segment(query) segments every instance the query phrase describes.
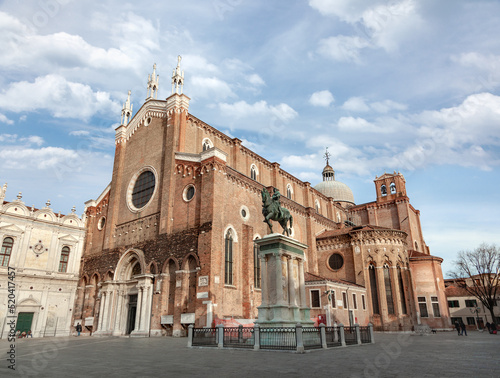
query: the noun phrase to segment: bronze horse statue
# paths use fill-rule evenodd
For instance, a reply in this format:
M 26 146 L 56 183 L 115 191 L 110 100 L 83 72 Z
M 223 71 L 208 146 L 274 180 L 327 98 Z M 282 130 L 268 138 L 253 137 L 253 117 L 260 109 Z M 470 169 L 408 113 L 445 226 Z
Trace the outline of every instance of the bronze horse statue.
M 268 224 L 271 234 L 273 231 L 271 220 L 276 221 L 280 224 L 283 229 L 283 233 L 290 237 L 292 229 L 293 224 L 293 218 L 290 213 L 286 208 L 282 208 L 279 201 L 280 197 L 279 190 L 275 188 L 274 192 L 272 197 L 266 188 L 263 188 L 261 193 L 262 197 L 262 212 L 265 218 L 264 222 Z M 286 226 L 289 222 L 289 227 Z

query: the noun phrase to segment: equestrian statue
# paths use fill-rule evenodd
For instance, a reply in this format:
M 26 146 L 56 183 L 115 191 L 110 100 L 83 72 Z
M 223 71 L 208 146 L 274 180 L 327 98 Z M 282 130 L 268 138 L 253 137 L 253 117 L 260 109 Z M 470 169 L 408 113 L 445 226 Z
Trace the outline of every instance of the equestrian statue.
M 265 218 L 264 222 L 268 224 L 271 234 L 273 231 L 271 220 L 276 221 L 280 224 L 283 229 L 283 234 L 289 236 L 291 235 L 291 229 L 293 225 L 293 218 L 290 213 L 286 208 L 282 208 L 280 204 L 280 198 L 281 194 L 277 188 L 274 188 L 272 198 L 268 190 L 264 187 L 261 192 L 262 198 L 262 212 Z M 289 222 L 289 228 L 287 225 Z

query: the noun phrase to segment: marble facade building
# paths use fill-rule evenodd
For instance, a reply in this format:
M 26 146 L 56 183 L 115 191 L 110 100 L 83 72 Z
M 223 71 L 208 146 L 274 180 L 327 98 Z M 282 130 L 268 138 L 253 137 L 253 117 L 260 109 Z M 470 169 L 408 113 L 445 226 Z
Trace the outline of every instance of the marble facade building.
M 14 201 L 6 201 L 7 183 L 0 190 L 0 241 L 1 245 L 0 260 L 0 308 L 1 336 L 5 338 L 10 328 L 5 325 L 14 317 L 17 322 L 17 328 L 21 333 L 31 330 L 34 337 L 53 336 L 68 336 L 74 329 L 71 323 L 79 275 L 80 261 L 83 249 L 85 233 L 84 221 L 76 215 L 74 209 L 68 214 L 55 213 L 50 207 L 50 201 L 47 201 L 46 206 L 40 209 L 27 205 L 23 202 L 21 192 Z

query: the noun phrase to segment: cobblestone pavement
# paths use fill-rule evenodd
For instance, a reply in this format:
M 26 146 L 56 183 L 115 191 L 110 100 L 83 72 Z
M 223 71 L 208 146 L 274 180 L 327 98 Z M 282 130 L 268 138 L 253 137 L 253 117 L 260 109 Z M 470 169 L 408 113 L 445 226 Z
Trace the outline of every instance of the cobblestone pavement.
M 18 376 L 37 377 L 258 377 L 331 377 L 500 377 L 500 335 L 491 335 L 487 333 L 469 332 L 469 336 L 457 336 L 454 331 L 424 336 L 416 336 L 408 334 L 391 334 L 375 333 L 376 344 L 313 351 L 302 354 L 286 352 L 239 350 L 219 350 L 215 348 L 187 348 L 187 338 L 116 338 L 73 337 L 34 339 L 17 339 L 15 345 L 16 372 L 8 368 L 9 346 L 8 340 L 0 340 L 0 350 L 3 357 L 0 363 L 0 377 Z

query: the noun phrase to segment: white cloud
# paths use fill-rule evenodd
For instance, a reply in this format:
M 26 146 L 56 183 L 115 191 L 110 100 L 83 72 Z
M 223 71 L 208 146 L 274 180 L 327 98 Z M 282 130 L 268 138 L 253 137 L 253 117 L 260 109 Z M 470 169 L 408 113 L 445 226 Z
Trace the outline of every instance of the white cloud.
M 360 50 L 369 47 L 370 45 L 365 39 L 355 36 L 349 36 L 339 35 L 320 40 L 319 43 L 318 52 L 325 57 L 338 61 L 360 63 Z
M 341 117 L 338 122 L 339 130 L 354 133 L 384 133 L 388 132 L 388 130 L 377 126 L 369 122 L 362 118 L 356 117 Z
M 334 98 L 332 94 L 329 90 L 322 90 L 324 91 L 319 91 L 312 94 L 309 100 L 309 103 L 314 106 L 326 107 L 330 106 L 330 104 L 334 102 Z
M 38 146 L 42 146 L 40 145 L 44 144 L 44 139 L 42 138 L 43 137 L 31 135 L 33 136 L 23 137 L 25 138 L 19 138 L 20 142 L 26 142 L 30 145 L 34 144 Z
M 491 89 L 500 85 L 500 55 L 494 55 L 492 54 L 486 55 L 476 52 L 470 52 L 466 53 L 463 53 L 457 56 L 451 56 L 452 60 L 467 68 L 476 68 L 477 72 L 473 76 L 473 84 L 476 90 Z
M 403 111 L 407 109 L 407 105 L 390 100 L 385 100 L 374 102 L 367 104 L 363 97 L 351 97 L 342 105 L 342 109 L 354 112 L 366 112 L 370 110 L 373 110 L 378 113 L 387 113 L 393 110 Z
M 70 132 L 69 135 L 76 136 L 87 136 L 91 133 L 89 131 L 85 130 L 75 130 Z
M 14 122 L 6 117 L 4 114 L 0 113 L 0 122 L 5 123 L 10 125 L 14 124 Z
M 246 77 L 249 83 L 255 86 L 260 86 L 265 85 L 265 83 L 263 79 L 257 74 L 252 74 Z
M 208 77 L 194 76 L 191 80 L 193 97 L 207 98 L 224 99 L 231 97 L 235 97 L 234 93 L 231 89 L 228 83 L 216 77 Z
M 52 168 L 58 165 L 64 165 L 73 160 L 78 159 L 78 155 L 75 151 L 57 147 L 46 147 L 38 149 L 28 148 L 15 148 L 9 147 L 0 150 L 0 158 L 5 169 L 45 169 Z
M 349 111 L 358 112 L 365 112 L 371 109 L 369 107 L 366 103 L 365 100 L 361 97 L 352 97 L 343 103 L 342 108 Z
M 233 104 L 221 103 L 219 105 L 220 110 L 227 116 L 239 119 L 253 117 L 270 117 L 275 118 L 283 122 L 288 122 L 297 117 L 298 113 L 288 105 L 283 103 L 274 106 L 272 105 L 268 105 L 266 101 L 260 101 L 253 104 L 250 104 L 244 101 L 239 101 Z
M 309 5 L 313 8 L 317 10 L 322 14 L 326 16 L 337 16 L 342 20 L 351 23 L 353 23 L 360 20 L 363 14 L 367 8 L 381 2 L 376 0 L 309 0 Z
M 17 112 L 43 110 L 49 111 L 54 117 L 61 118 L 80 118 L 87 119 L 98 113 L 105 113 L 109 112 L 118 114 L 121 108 L 117 102 L 110 99 L 109 93 L 99 91 L 94 92 L 90 86 L 79 83 L 70 82 L 61 76 L 57 75 L 45 75 L 47 76 L 37 78 L 34 82 L 28 82 L 24 81 L 12 83 L 0 93 L 0 108 L 13 112 Z

